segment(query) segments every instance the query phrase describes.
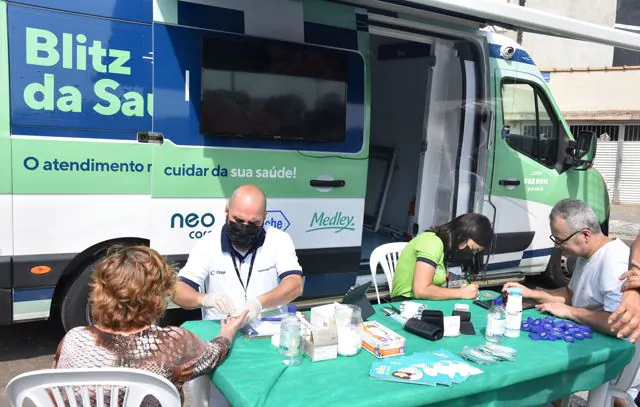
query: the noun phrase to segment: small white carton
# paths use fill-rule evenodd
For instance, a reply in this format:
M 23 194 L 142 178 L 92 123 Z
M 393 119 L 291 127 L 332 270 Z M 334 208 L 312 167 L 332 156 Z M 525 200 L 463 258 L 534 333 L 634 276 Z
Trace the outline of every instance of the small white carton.
M 320 328 L 328 328 L 335 325 L 335 314 L 336 302 L 324 305 L 311 308 L 311 313 L 310 321 L 311 325 Z

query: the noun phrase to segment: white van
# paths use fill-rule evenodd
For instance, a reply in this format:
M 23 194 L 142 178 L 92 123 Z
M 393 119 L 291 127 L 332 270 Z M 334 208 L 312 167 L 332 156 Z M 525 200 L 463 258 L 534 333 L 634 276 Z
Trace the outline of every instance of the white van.
M 581 198 L 596 211 L 606 231 L 609 212 L 607 190 L 601 177 L 591 166 L 595 152 L 595 134 L 572 135 L 531 56 L 516 43 L 485 28 L 495 24 L 640 50 L 640 35 L 582 23 L 494 1 L 278 0 L 105 0 L 98 2 L 24 0 L 0 2 L 0 89 L 11 89 L 0 94 L 0 310 L 0 324 L 44 318 L 61 313 L 66 329 L 87 321 L 87 284 L 91 266 L 113 242 L 135 242 L 150 245 L 175 261 L 184 262 L 194 243 L 224 218 L 225 200 L 236 186 L 249 182 L 260 186 L 268 196 L 268 224 L 292 235 L 306 276 L 301 306 L 323 302 L 340 295 L 357 282 L 371 278 L 368 265 L 372 249 L 387 242 L 407 240 L 419 232 L 466 212 L 482 212 L 491 218 L 498 237 L 490 251 L 481 281 L 484 285 L 546 272 L 551 284 L 566 285 L 570 269 L 549 240 L 548 215 L 552 204 L 565 197 Z

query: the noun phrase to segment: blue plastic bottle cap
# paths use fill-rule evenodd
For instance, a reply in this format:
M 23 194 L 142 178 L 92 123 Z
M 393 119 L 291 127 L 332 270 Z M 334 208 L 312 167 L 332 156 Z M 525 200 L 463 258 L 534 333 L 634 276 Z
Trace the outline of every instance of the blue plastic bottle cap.
M 531 326 L 530 325 L 530 324 L 525 322 L 521 324 L 521 330 L 524 331 L 529 331 Z
M 539 341 L 540 339 L 540 334 L 532 332 L 528 334 L 529 338 L 535 341 Z
M 564 321 L 560 319 L 555 319 L 557 320 L 553 321 L 553 326 L 555 326 L 557 328 L 561 328 L 565 325 Z
M 577 332 L 579 333 L 574 334 L 573 337 L 578 340 L 583 340 L 585 337 L 583 333 Z
M 563 338 L 564 341 L 570 343 L 572 343 L 576 340 L 570 335 L 565 335 Z
M 540 334 L 539 335 L 541 339 L 548 339 L 549 335 L 547 332 L 540 332 Z
M 530 331 L 534 333 L 539 333 L 544 331 L 543 327 L 542 327 L 539 325 L 534 325 L 530 327 Z
M 552 330 L 553 328 L 552 324 L 548 323 L 544 323 L 543 326 L 544 329 L 547 330 Z
M 553 322 L 553 318 L 551 317 L 545 317 L 543 320 L 543 322 L 547 323 L 551 323 Z
M 583 334 L 584 338 L 589 339 L 593 338 L 592 337 L 592 333 L 590 332 L 584 332 Z
M 580 329 L 583 333 L 586 332 L 592 333 L 591 332 L 593 331 L 591 327 L 582 325 L 581 325 L 577 328 Z
M 535 319 L 531 317 L 527 317 L 527 318 L 526 322 L 531 325 L 532 323 L 533 325 L 534 320 Z
M 289 313 L 296 313 L 297 311 L 297 306 L 294 304 L 289 304 L 287 308 Z
M 534 319 L 533 324 L 534 325 L 536 326 L 541 325 L 542 321 L 538 319 Z
M 500 297 L 498 297 L 493 300 L 493 304 L 497 306 L 501 306 L 502 304 L 502 298 Z

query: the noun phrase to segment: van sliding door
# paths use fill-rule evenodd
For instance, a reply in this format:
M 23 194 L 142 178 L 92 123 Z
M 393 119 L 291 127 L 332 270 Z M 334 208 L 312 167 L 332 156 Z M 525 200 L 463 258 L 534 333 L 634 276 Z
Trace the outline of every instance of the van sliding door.
M 432 70 L 425 121 L 426 147 L 420 169 L 418 214 L 419 231 L 448 221 L 459 214 L 476 211 L 480 212 L 484 190 L 484 178 L 479 171 L 479 163 L 486 159 L 481 145 L 486 144 L 486 135 L 482 136 L 480 119 L 484 107 L 477 102 L 481 94 L 482 85 L 478 78 L 478 67 L 470 46 L 466 44 L 457 44 L 451 41 L 437 40 L 434 44 L 435 65 Z

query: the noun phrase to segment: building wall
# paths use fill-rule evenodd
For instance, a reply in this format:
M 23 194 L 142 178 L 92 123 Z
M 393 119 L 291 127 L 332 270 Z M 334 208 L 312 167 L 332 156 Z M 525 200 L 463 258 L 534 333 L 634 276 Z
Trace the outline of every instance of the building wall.
M 570 121 L 639 121 L 640 117 L 640 70 L 635 70 L 568 72 L 551 72 L 549 83 L 552 92 L 565 118 Z
M 542 68 L 554 68 L 594 66 L 640 66 L 640 52 L 633 51 L 585 42 L 551 37 L 529 33 L 523 33 L 523 46 L 527 48 L 534 57 L 535 62 Z M 536 9 L 593 23 L 630 31 L 640 33 L 640 0 L 594 0 L 590 1 L 578 0 L 525 0 L 525 7 Z M 519 4 L 520 0 L 502 0 L 514 4 Z M 515 39 L 516 33 L 510 33 L 511 37 Z
M 640 120 L 640 100 L 637 96 L 640 91 L 640 69 L 623 69 L 605 70 L 605 67 L 640 66 L 640 53 L 623 50 L 609 46 L 524 32 L 522 36 L 522 44 L 529 52 L 538 67 L 544 71 L 550 71 L 550 86 L 557 102 L 567 120 L 612 121 Z M 640 27 L 633 24 L 640 24 L 640 0 L 561 0 L 525 0 L 525 7 L 544 11 L 597 24 L 640 33 Z M 513 4 L 520 4 L 519 0 L 503 0 Z M 508 32 L 509 37 L 516 38 L 517 32 Z
M 524 32 L 522 36 L 522 45 L 527 49 L 537 65 L 541 68 L 558 68 L 596 66 L 610 66 L 613 60 L 614 48 L 609 46 Z M 526 0 L 525 7 L 602 25 L 613 27 L 615 23 L 616 15 L 617 0 L 594 0 L 586 2 L 585 0 Z M 519 4 L 518 0 L 505 0 L 510 3 Z

